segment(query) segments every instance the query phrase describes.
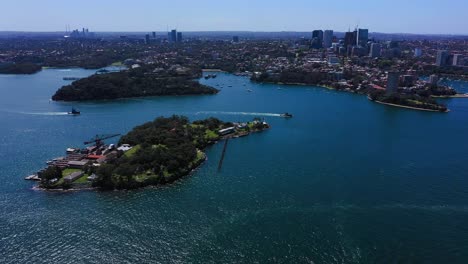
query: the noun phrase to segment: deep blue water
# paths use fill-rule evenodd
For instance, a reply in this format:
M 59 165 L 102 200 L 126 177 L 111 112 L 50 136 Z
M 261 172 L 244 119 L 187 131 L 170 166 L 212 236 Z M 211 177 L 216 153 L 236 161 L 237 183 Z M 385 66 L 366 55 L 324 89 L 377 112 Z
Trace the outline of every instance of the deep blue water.
M 252 84 L 246 78 L 225 74 L 202 82 L 222 89 L 218 95 L 132 99 L 106 102 L 68 103 L 48 102 L 51 95 L 63 84 L 63 76 L 85 76 L 94 72 L 80 69 L 65 71 L 50 69 L 31 76 L 0 75 L 0 263 L 231 263 L 463 263 L 468 263 L 468 99 L 452 99 L 444 101 L 452 111 L 448 114 L 423 112 L 394 108 L 372 103 L 362 96 L 319 88 Z M 171 185 L 134 191 L 52 193 L 31 190 L 32 184 L 22 178 L 45 166 L 44 161 L 63 155 L 65 147 L 78 146 L 96 134 L 109 133 L 125 133 L 135 126 L 159 116 L 186 115 L 192 120 L 215 116 L 224 120 L 237 121 L 249 120 L 256 116 L 262 117 L 273 126 L 271 130 L 230 141 L 221 173 L 216 170 L 223 144 L 214 145 L 207 150 L 208 160 L 196 173 Z M 82 111 L 82 115 L 74 117 L 65 114 L 73 105 Z M 468 92 L 468 83 L 452 82 L 458 90 Z M 294 113 L 294 119 L 284 119 L 276 115 L 285 112 Z

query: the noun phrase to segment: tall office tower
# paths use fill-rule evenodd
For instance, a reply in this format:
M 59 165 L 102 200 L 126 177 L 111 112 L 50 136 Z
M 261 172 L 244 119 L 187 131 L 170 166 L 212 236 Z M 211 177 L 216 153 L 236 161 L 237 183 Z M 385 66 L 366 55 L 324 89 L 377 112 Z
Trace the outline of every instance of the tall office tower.
M 182 42 L 183 38 L 182 37 L 182 32 L 177 32 L 177 37 L 176 41 L 178 42 Z
M 448 51 L 444 50 L 438 50 L 437 53 L 436 61 L 436 65 L 440 67 L 447 65 L 448 57 Z
M 366 46 L 368 41 L 368 29 L 358 29 L 357 34 L 357 45 L 364 46 Z
M 370 49 L 370 51 L 369 56 L 373 58 L 377 58 L 381 56 L 381 44 L 377 43 L 372 43 Z
M 234 36 L 233 35 L 232 42 L 237 43 L 239 42 L 239 36 Z
M 323 31 L 321 30 L 314 30 L 312 33 L 312 48 L 318 49 L 322 48 L 323 36 Z
M 152 37 L 155 38 L 156 38 L 156 32 L 152 32 Z
M 400 73 L 398 72 L 393 71 L 389 71 L 387 74 L 387 81 L 386 94 L 388 95 L 392 94 L 397 93 L 398 89 L 398 88 Z
M 333 38 L 333 30 L 326 30 L 324 31 L 323 40 L 323 44 L 324 48 L 330 48 L 332 46 Z
M 461 64 L 462 56 L 461 54 L 454 54 L 453 56 L 453 60 L 452 65 L 455 66 L 459 66 L 457 65 Z
M 356 45 L 357 35 L 357 31 L 353 31 L 355 32 L 347 32 L 345 33 L 344 42 L 345 47 L 348 48 L 348 46 L 352 46 Z
M 417 57 L 421 57 L 422 55 L 422 49 L 420 48 L 415 48 L 414 52 L 414 56 Z
M 174 30 L 171 30 L 170 35 L 170 42 L 176 42 L 177 40 L 177 32 L 174 28 Z
M 312 38 L 317 38 L 321 41 L 323 41 L 323 31 L 321 30 L 314 30 L 312 33 Z
M 146 44 L 150 44 L 150 36 L 151 35 L 147 34 L 145 36 L 145 42 Z

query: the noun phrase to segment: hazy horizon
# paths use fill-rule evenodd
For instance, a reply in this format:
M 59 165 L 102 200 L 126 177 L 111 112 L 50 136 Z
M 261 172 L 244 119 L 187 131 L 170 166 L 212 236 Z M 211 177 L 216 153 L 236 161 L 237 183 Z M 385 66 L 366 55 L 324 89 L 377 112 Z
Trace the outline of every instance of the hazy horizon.
M 185 0 L 174 0 L 169 3 L 165 2 L 145 0 L 137 0 L 130 2 L 119 0 L 112 1 L 112 5 L 103 1 L 84 0 L 77 2 L 66 2 L 55 0 L 34 1 L 30 0 L 19 0 L 2 4 L 2 18 L 0 18 L 0 31 L 41 32 L 63 32 L 68 24 L 71 29 L 89 28 L 93 32 L 144 32 L 155 31 L 162 32 L 174 28 L 187 32 L 232 32 L 236 31 L 253 32 L 307 32 L 317 29 L 332 29 L 338 32 L 345 32 L 358 26 L 377 33 L 402 34 L 468 35 L 468 21 L 461 19 L 468 8 L 468 2 L 460 0 L 440 1 L 442 0 L 424 1 L 420 0 L 410 1 L 397 0 L 391 1 L 386 0 L 378 1 L 366 0 L 329 3 L 315 0 L 292 0 L 284 3 L 261 0 L 255 2 L 244 0 L 224 3 L 211 0 L 201 0 L 196 2 Z
M 247 33 L 310 33 L 313 29 L 307 31 L 299 31 L 295 30 L 287 31 L 274 31 L 240 30 L 200 30 L 188 31 L 180 30 L 181 32 L 190 34 L 191 33 Z M 429 35 L 440 36 L 468 36 L 468 33 L 453 34 L 449 33 L 419 33 L 397 32 L 381 32 L 369 31 L 369 34 L 376 34 L 399 35 L 420 35 L 425 36 L 423 35 L 431 36 Z M 106 33 L 113 34 L 124 33 L 141 34 L 145 34 L 153 32 L 160 33 L 165 33 L 169 32 L 172 28 L 167 31 L 157 31 L 151 30 L 145 31 L 141 30 L 133 31 L 118 31 L 120 30 L 112 31 L 94 31 L 89 28 L 90 32 L 99 33 Z M 41 31 L 13 30 L 0 30 L 0 33 L 65 33 L 65 30 L 49 31 Z M 71 28 L 71 30 L 77 29 L 82 31 L 82 28 Z M 347 31 L 333 31 L 339 33 L 344 33 Z

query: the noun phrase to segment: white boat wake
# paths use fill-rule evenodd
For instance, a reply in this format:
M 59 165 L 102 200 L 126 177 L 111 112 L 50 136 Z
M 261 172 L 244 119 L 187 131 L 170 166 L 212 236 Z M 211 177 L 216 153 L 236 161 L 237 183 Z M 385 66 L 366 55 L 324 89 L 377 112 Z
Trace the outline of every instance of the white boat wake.
M 53 116 L 57 116 L 68 115 L 68 112 L 17 112 L 17 113 L 29 115 L 36 115 Z
M 199 111 L 201 112 L 197 112 L 196 115 L 207 115 L 211 114 L 230 115 L 236 115 L 255 116 L 262 116 L 277 117 L 281 117 L 281 114 L 273 113 L 265 113 L 247 112 L 232 112 L 214 111 Z

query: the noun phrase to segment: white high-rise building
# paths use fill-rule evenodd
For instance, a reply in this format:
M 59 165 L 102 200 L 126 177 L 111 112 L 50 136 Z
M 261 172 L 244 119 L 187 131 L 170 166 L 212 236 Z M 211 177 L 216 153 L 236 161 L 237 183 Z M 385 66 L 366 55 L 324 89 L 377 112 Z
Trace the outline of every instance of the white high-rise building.
M 420 48 L 415 48 L 414 52 L 414 56 L 417 57 L 421 57 L 422 55 L 422 49 Z
M 462 56 L 461 54 L 454 54 L 453 56 L 453 60 L 452 65 L 454 66 L 458 66 L 461 60 Z

